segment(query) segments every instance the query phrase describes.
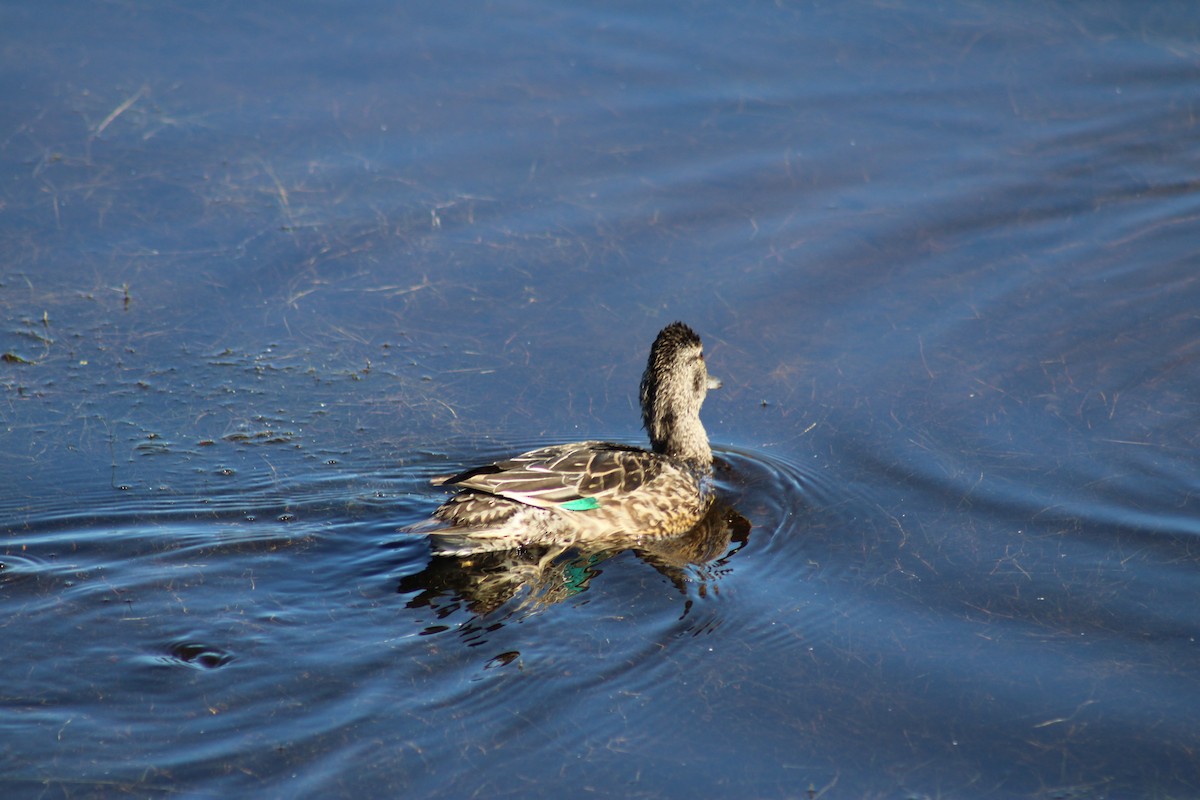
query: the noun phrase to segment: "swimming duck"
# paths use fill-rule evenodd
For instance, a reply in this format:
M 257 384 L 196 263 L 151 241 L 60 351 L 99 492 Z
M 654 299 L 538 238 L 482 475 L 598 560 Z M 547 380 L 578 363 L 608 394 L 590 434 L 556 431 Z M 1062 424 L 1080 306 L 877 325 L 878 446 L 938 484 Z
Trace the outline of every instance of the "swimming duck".
M 651 450 L 594 440 L 545 447 L 448 477 L 434 478 L 434 484 L 461 490 L 433 512 L 434 522 L 446 525 L 429 531 L 437 554 L 460 555 L 534 545 L 564 545 L 661 538 L 684 533 L 702 519 L 712 502 L 712 453 L 699 413 L 708 390 L 719 388 L 722 383 L 708 373 L 699 336 L 681 321 L 663 327 L 654 341 L 639 389 L 643 424 L 650 438 Z

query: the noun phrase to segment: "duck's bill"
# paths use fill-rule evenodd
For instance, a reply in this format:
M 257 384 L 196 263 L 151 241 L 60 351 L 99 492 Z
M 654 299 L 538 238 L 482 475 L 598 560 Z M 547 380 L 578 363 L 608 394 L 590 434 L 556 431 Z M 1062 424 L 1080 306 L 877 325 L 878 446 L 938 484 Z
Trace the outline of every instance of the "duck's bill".
M 722 381 L 718 378 L 710 374 L 707 381 L 707 389 L 710 390 L 720 389 L 723 385 Z

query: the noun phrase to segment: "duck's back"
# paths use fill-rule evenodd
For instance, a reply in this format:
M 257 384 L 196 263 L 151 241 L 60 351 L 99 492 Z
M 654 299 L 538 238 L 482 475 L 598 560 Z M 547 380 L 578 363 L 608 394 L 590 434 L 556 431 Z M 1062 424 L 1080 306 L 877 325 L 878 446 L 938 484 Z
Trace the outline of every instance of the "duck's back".
M 442 485 L 465 490 L 450 498 L 434 514 L 455 529 L 470 529 L 473 537 L 487 537 L 489 528 L 496 538 L 495 547 L 511 533 L 525 533 L 532 527 L 539 535 L 532 538 L 566 540 L 573 536 L 589 538 L 606 535 L 668 536 L 688 530 L 703 514 L 712 500 L 705 476 L 665 456 L 632 447 L 601 442 L 582 442 L 542 448 L 438 481 Z
M 667 460 L 639 448 L 608 443 L 590 441 L 544 447 L 437 481 L 441 485 L 464 489 L 474 489 L 542 508 L 553 508 L 590 498 L 597 502 L 638 491 L 668 466 Z

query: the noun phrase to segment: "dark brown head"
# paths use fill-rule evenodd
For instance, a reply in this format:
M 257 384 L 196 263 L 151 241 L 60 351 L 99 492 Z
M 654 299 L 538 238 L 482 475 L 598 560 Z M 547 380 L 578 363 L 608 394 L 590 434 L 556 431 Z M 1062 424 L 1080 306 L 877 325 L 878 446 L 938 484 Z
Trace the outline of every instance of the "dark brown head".
M 701 341 L 698 335 L 682 322 L 674 322 L 662 329 L 653 343 L 640 388 L 643 423 L 649 435 L 653 451 L 702 466 L 711 466 L 711 450 L 699 414 L 708 389 L 719 388 L 720 382 L 708 374 Z

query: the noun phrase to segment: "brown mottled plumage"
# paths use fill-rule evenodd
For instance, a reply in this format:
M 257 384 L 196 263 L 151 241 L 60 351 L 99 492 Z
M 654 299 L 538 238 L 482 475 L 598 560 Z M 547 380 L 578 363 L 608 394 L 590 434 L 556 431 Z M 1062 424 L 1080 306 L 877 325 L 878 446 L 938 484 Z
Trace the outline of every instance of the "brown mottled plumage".
M 433 512 L 436 522 L 446 526 L 429 530 L 438 553 L 459 555 L 538 544 L 604 543 L 671 536 L 686 532 L 702 518 L 712 502 L 711 480 L 712 454 L 699 413 L 708 389 L 720 387 L 720 382 L 708 375 L 699 337 L 681 321 L 666 326 L 654 341 L 640 387 L 643 422 L 650 437 L 652 451 L 611 443 L 589 441 L 545 447 L 434 482 L 462 490 Z

